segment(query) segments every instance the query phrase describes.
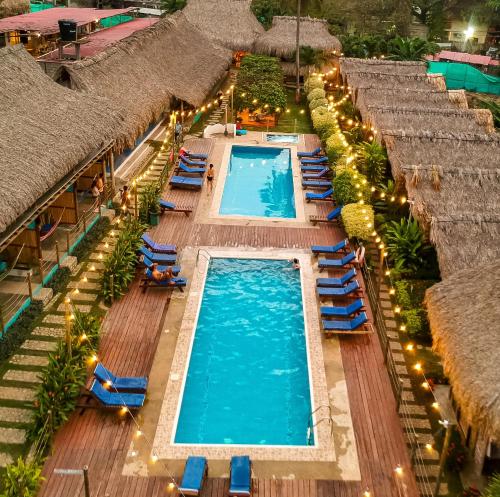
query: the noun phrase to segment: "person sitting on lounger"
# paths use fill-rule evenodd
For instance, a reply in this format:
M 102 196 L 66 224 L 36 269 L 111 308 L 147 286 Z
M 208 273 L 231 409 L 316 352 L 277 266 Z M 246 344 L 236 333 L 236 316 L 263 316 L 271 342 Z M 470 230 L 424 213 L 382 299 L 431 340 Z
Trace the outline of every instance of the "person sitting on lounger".
M 158 265 L 157 263 L 153 263 L 151 267 L 151 272 L 153 279 L 157 281 L 158 282 L 167 283 L 171 285 L 172 285 L 176 284 L 172 281 L 173 276 L 172 267 L 168 267 L 164 272 L 158 270 Z
M 360 242 L 358 247 L 355 252 L 355 258 L 354 263 L 359 269 L 364 264 L 365 258 L 365 249 L 364 244 Z

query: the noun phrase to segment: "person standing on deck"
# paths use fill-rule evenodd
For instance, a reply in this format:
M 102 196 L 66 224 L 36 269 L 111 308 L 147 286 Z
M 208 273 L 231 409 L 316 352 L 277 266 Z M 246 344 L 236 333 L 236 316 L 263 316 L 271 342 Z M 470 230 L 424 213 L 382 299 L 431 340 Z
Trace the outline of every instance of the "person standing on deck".
M 207 196 L 208 196 L 212 193 L 213 189 L 213 183 L 215 175 L 214 170 L 214 165 L 210 163 L 207 173 Z
M 175 126 L 175 141 L 178 142 L 180 141 L 182 133 L 182 124 L 179 122 L 177 122 Z

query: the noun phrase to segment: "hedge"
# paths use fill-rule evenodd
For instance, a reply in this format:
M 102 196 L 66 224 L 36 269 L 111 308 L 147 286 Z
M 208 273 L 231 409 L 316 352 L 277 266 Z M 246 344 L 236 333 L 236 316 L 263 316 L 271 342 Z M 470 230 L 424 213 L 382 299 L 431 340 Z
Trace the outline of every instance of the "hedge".
M 333 185 L 337 202 L 342 205 L 346 205 L 351 203 L 355 203 L 360 200 L 369 201 L 371 194 L 370 188 L 366 180 L 366 177 L 353 169 L 345 169 L 335 176 L 333 180 Z
M 325 109 L 328 105 L 328 100 L 325 98 L 319 98 L 311 101 L 310 100 L 309 106 L 310 110 L 313 110 L 319 107 L 325 107 Z
M 349 238 L 356 238 L 362 240 L 370 240 L 373 231 L 374 213 L 372 206 L 368 205 L 363 205 L 356 203 L 344 205 L 341 213 L 343 224 Z
M 309 102 L 316 99 L 322 98 L 322 99 L 326 98 L 326 92 L 322 89 L 324 88 L 315 88 L 308 93 L 307 98 Z

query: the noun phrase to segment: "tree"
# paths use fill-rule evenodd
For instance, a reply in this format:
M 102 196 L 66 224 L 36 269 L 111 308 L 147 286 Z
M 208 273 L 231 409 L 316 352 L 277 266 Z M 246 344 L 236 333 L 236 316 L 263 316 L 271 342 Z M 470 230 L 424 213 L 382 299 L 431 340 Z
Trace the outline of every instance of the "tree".
M 251 6 L 252 11 L 256 17 L 266 30 L 270 28 L 272 24 L 272 20 L 274 16 L 284 15 L 286 13 L 279 0 L 253 0 Z
M 182 10 L 185 6 L 187 2 L 187 0 L 161 0 L 160 3 L 161 9 L 164 13 L 169 14 L 171 14 L 179 10 Z
M 388 59 L 400 61 L 415 61 L 424 60 L 425 56 L 431 54 L 436 54 L 439 50 L 439 46 L 433 43 L 428 42 L 420 38 L 403 38 L 399 37 L 392 40 L 388 43 Z

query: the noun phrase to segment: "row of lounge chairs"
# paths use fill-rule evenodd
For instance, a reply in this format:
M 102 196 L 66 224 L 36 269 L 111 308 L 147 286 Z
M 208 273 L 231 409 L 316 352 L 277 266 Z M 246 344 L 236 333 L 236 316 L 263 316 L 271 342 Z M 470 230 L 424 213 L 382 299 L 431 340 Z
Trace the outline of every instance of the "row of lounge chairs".
M 202 490 L 204 484 L 208 476 L 208 465 L 205 457 L 195 456 L 189 456 L 186 462 L 182 480 L 178 490 L 181 495 L 192 496 L 199 496 Z M 249 456 L 232 456 L 230 464 L 230 483 L 228 495 L 238 497 L 249 497 L 252 491 L 251 470 L 251 461 Z
M 338 277 L 321 277 L 316 279 L 316 288 L 318 297 L 320 301 L 328 299 L 335 300 L 334 305 L 320 307 L 323 329 L 326 335 L 337 334 L 362 334 L 371 333 L 372 329 L 365 310 L 363 298 L 363 291 L 357 278 L 357 272 L 354 266 L 356 259 L 355 252 L 349 250 L 349 239 L 345 239 L 335 245 L 331 246 L 311 246 L 311 252 L 318 257 L 322 255 L 329 256 L 334 258 L 322 258 L 318 260 L 318 268 L 323 269 L 334 269 L 345 271 Z M 335 301 L 341 298 L 345 303 Z
M 195 154 L 185 150 L 182 155 L 179 155 L 178 163 L 170 182 L 171 187 L 195 189 L 200 190 L 203 185 L 203 178 L 206 172 L 208 154 Z M 192 175 L 197 175 L 201 177 L 192 177 Z

